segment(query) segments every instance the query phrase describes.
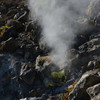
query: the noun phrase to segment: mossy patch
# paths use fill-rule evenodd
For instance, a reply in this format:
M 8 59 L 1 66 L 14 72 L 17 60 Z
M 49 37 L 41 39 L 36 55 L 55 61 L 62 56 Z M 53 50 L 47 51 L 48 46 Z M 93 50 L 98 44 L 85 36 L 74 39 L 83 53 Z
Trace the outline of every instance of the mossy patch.
M 52 72 L 51 74 L 52 78 L 56 79 L 57 78 L 61 79 L 61 78 L 65 77 L 65 73 L 63 72 Z

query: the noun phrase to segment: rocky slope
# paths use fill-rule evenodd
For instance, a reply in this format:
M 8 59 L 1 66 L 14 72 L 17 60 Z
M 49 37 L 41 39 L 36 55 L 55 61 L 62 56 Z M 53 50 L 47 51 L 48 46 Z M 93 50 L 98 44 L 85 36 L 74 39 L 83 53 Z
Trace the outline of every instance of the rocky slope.
M 97 5 L 100 4 L 100 0 L 94 0 L 92 1 L 87 9 L 87 16 L 86 21 L 78 23 L 80 22 L 77 21 L 77 25 L 82 29 L 87 23 L 92 28 L 88 28 L 79 32 L 77 33 L 79 33 L 76 37 L 75 42 L 72 47 L 70 51 L 72 55 L 71 54 L 70 60 L 71 64 L 69 66 L 71 67 L 65 66 L 65 69 L 61 70 L 54 64 L 52 62 L 51 57 L 47 55 L 51 50 L 51 49 L 39 41 L 41 34 L 41 27 L 38 22 L 30 20 L 30 12 L 27 6 L 27 2 L 23 0 L 0 0 L 0 80 L 1 78 L 0 85 L 0 100 L 100 100 L 100 45 L 100 7 Z

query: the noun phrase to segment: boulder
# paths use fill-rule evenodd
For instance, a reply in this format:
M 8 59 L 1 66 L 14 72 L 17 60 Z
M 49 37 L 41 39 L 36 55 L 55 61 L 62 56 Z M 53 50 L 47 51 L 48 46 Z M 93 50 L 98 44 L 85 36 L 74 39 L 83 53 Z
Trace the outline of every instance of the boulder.
M 95 69 L 97 70 L 93 70 L 89 71 L 82 75 L 82 76 L 73 90 L 70 94 L 69 96 L 69 100 L 86 100 L 84 99 L 89 100 L 90 100 L 90 98 L 86 91 L 88 88 L 96 84 L 100 83 L 100 76 L 99 72 L 100 74 L 100 69 Z
M 87 68 L 92 69 L 96 68 L 100 68 L 100 60 L 98 59 L 99 60 L 89 61 L 89 62 L 87 66 Z
M 38 56 L 36 59 L 36 70 L 37 68 L 41 68 L 41 67 L 50 65 L 52 62 L 52 57 L 48 56 Z
M 100 83 L 98 84 L 97 84 L 93 86 L 88 88 L 87 91 L 87 92 L 91 98 L 91 100 L 100 100 Z
M 85 43 L 79 47 L 79 52 L 81 53 L 85 52 L 89 53 L 93 55 L 94 54 L 98 54 L 96 55 L 100 54 L 100 38 L 95 38 L 93 39 L 92 39 L 89 41 Z
M 35 69 L 31 67 L 27 64 L 24 64 L 21 69 L 20 75 L 20 79 L 26 83 L 26 84 L 31 85 L 34 83 L 36 77 L 36 73 L 37 73 Z
M 91 22 L 92 21 L 94 23 L 96 22 L 94 21 L 99 21 L 98 23 L 100 24 L 100 0 L 91 0 L 90 4 L 89 5 L 87 10 L 87 14 Z
M 92 69 L 94 69 L 96 65 L 96 62 L 94 61 L 89 61 L 88 66 L 87 64 L 87 68 Z
M 100 0 L 91 0 L 90 4 L 89 5 L 87 10 L 87 14 L 91 17 L 92 17 L 99 13 L 100 11 Z
M 52 58 L 51 56 L 41 56 L 39 55 L 36 59 L 35 67 L 37 68 L 34 68 L 41 72 L 44 72 L 42 73 L 47 75 L 45 76 L 49 76 L 51 72 L 56 71 L 60 68 L 56 68 L 58 67 L 54 64 L 53 65 Z

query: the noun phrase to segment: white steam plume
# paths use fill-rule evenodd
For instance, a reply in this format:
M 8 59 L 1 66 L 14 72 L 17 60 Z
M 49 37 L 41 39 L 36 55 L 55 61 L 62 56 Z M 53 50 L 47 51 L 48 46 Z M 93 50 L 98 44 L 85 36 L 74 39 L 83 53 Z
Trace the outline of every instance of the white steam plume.
M 59 62 L 62 61 L 68 61 L 68 58 L 65 58 L 69 55 L 68 51 L 72 44 L 74 40 L 75 35 L 75 31 L 76 31 L 74 27 L 75 25 L 75 20 L 81 15 L 82 17 L 85 13 L 86 8 L 90 0 L 29 0 L 29 6 L 31 10 L 32 16 L 38 20 L 39 20 L 40 24 L 41 25 L 43 29 L 42 33 L 43 37 L 42 38 L 47 45 L 52 48 L 52 52 L 49 54 L 55 59 L 53 59 L 55 63 L 59 65 Z

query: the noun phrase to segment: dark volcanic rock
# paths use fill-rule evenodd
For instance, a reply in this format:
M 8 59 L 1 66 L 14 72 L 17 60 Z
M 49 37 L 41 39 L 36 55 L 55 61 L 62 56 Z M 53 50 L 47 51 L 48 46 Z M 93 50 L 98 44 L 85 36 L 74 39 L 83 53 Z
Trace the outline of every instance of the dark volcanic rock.
M 0 5 L 0 11 L 3 15 L 4 14 L 7 12 L 7 8 L 6 4 L 2 3 Z
M 98 55 L 99 53 L 100 55 L 100 38 L 96 38 L 92 39 L 79 47 L 80 53 L 85 52 L 90 53 L 94 54 L 93 53 Z
M 17 50 L 19 46 L 18 47 L 17 41 L 12 38 L 9 38 L 8 40 L 1 42 L 0 47 L 0 52 L 13 52 Z
M 31 85 L 34 83 L 36 76 L 36 70 L 31 67 L 28 67 L 30 66 L 26 64 L 24 65 L 23 65 L 21 69 L 20 76 L 21 80 L 23 80 L 26 84 Z
M 11 65 L 9 61 L 9 60 L 11 56 L 12 55 L 4 54 L 0 54 L 0 61 L 2 64 L 0 66 L 1 66 L 0 69 L 0 79 L 1 77 L 0 86 L 0 92 L 1 96 L 0 94 L 0 100 L 9 100 L 8 98 L 10 98 L 10 100 L 12 99 L 13 98 L 14 99 L 18 99 L 20 97 L 18 92 L 19 90 L 19 85 L 17 80 L 13 80 L 13 74 L 16 74 L 14 73 L 13 72 L 14 69 L 11 69 Z
M 86 100 L 84 99 L 89 100 L 90 100 L 89 96 L 86 91 L 88 87 L 90 87 L 96 84 L 100 83 L 100 77 L 99 72 L 100 74 L 100 69 L 95 69 L 97 70 L 93 70 L 85 73 L 81 78 L 77 84 L 72 92 L 71 94 L 70 92 L 69 99 L 70 100 L 74 100 L 72 99 L 77 100 Z
M 8 24 L 7 27 L 9 28 L 4 29 L 2 32 L 3 35 L 0 37 L 0 42 L 4 41 L 10 38 L 10 37 L 17 38 L 20 32 L 23 32 L 25 30 L 25 26 L 21 23 L 18 21 L 12 20 L 10 20 L 6 23 Z
M 73 72 L 72 75 L 73 73 L 75 77 L 75 73 L 77 77 L 78 76 L 80 75 L 76 73 L 84 74 L 83 73 L 89 70 L 91 70 L 97 67 L 98 66 L 100 66 L 95 63 L 99 62 L 100 58 L 99 60 L 100 56 L 99 58 L 100 54 L 100 42 L 99 33 L 95 33 L 97 34 L 93 33 L 95 34 L 90 35 L 90 40 L 80 46 L 79 47 L 79 51 L 78 49 L 76 53 L 72 59 L 71 64 L 71 70 L 72 68 L 71 72 Z M 76 66 L 75 68 L 74 70 L 74 66 Z M 82 70 L 82 73 L 81 72 Z

